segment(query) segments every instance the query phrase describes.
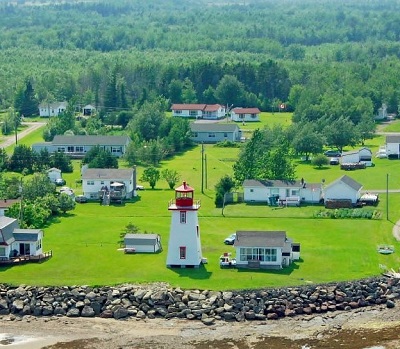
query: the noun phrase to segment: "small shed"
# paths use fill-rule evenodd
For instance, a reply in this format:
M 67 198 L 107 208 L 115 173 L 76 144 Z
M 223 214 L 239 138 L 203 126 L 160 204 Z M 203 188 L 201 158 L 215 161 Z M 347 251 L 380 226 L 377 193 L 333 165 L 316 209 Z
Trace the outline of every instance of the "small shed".
M 342 153 L 341 162 L 342 164 L 357 163 L 361 163 L 366 165 L 364 166 L 372 166 L 372 152 L 369 148 L 363 147 L 362 149 Z
M 55 183 L 57 179 L 62 179 L 62 173 L 60 169 L 55 168 L 51 168 L 47 170 L 47 173 L 48 177 L 52 183 Z
M 350 177 L 345 175 L 326 186 L 324 193 L 324 197 L 325 203 L 328 201 L 342 201 L 346 200 L 350 201 L 353 205 L 357 203 L 361 196 L 361 190 L 363 186 L 359 183 Z
M 162 250 L 161 243 L 161 238 L 159 234 L 126 234 L 124 240 L 124 246 L 126 250 L 130 250 L 136 252 L 155 253 Z

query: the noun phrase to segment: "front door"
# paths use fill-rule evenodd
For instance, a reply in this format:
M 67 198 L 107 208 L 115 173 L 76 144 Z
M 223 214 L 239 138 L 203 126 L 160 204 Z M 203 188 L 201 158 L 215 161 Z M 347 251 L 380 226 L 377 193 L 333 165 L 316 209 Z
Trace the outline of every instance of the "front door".
M 30 244 L 22 243 L 20 243 L 19 248 L 19 254 L 22 255 L 30 255 Z

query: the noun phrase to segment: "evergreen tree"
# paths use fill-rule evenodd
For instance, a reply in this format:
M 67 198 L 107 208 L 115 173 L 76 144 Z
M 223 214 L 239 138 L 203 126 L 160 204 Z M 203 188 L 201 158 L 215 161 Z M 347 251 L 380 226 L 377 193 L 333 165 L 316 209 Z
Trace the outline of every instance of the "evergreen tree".
M 15 97 L 14 106 L 19 115 L 27 117 L 39 114 L 38 113 L 38 108 L 39 104 L 36 97 L 31 81 L 27 80 L 26 83 L 25 88 L 21 88 L 17 93 Z

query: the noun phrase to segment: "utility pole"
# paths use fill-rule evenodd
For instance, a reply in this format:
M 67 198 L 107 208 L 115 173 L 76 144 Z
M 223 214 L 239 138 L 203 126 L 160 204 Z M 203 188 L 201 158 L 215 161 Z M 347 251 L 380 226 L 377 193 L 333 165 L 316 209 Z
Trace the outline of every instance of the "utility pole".
M 387 220 L 389 220 L 389 184 L 388 186 L 389 178 L 389 174 L 387 174 L 386 177 L 386 206 L 387 216 Z
M 202 143 L 201 146 L 201 193 L 205 194 L 204 193 L 204 143 Z

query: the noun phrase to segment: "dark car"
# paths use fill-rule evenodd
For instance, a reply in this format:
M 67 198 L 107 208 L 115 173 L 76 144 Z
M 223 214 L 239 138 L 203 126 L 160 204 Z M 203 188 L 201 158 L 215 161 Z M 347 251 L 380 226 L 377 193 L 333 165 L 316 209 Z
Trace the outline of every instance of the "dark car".
M 85 203 L 89 200 L 83 195 L 79 195 L 75 197 L 75 201 L 79 203 Z
M 341 157 L 341 153 L 339 151 L 335 150 L 328 150 L 324 152 L 324 155 L 328 157 Z
M 62 178 L 57 178 L 55 181 L 56 186 L 62 186 L 66 184 L 66 181 Z

